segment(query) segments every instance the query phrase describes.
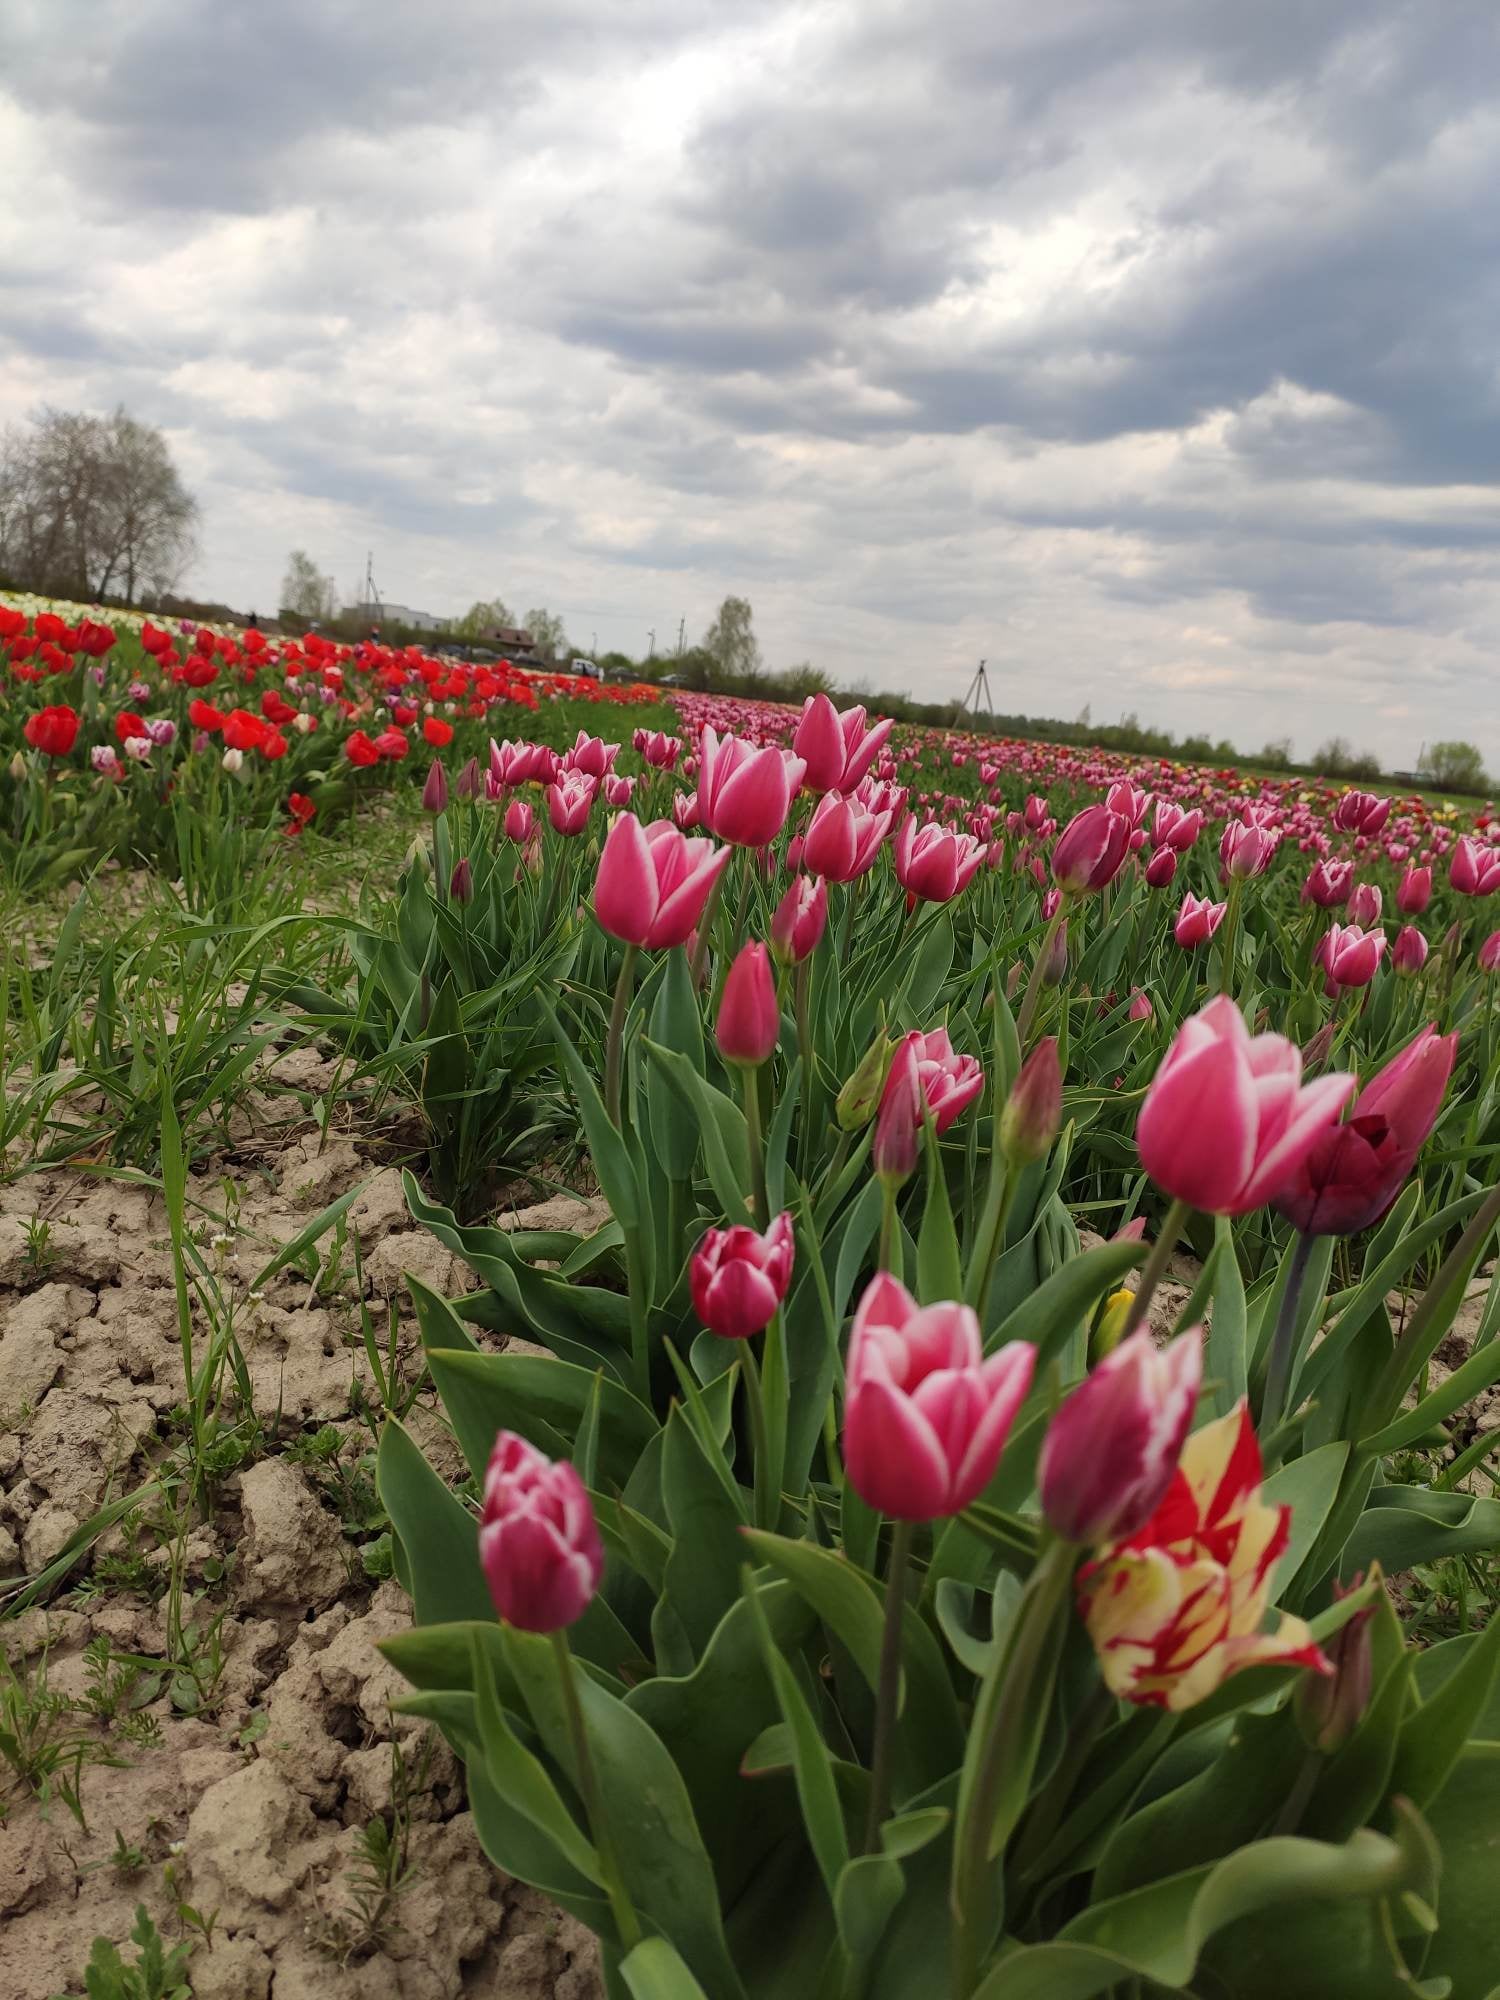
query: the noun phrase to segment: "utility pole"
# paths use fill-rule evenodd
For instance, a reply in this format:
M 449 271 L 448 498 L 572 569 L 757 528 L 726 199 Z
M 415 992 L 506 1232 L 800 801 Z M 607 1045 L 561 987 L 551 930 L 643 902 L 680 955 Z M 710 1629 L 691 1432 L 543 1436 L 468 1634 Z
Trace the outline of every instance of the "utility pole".
M 647 659 L 655 658 L 655 628 L 648 629 L 648 650 Z
M 954 719 L 955 725 L 965 710 L 971 710 L 977 722 L 982 701 L 984 711 L 993 718 L 993 710 L 987 671 L 986 659 L 981 658 L 965 694 L 956 706 Z
M 685 618 L 680 618 L 679 625 L 679 635 L 677 645 L 677 657 L 681 658 L 684 648 Z
M 597 641 L 597 631 L 595 630 L 592 635 L 591 648 L 591 656 L 597 653 L 598 648 Z

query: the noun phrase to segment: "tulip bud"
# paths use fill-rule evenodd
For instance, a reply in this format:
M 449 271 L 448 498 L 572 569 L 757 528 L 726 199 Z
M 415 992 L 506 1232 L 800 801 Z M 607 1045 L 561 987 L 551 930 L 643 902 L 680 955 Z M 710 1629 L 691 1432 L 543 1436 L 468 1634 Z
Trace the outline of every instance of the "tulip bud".
M 473 899 L 473 878 L 471 866 L 468 857 L 462 857 L 453 868 L 451 876 L 449 893 L 452 900 L 460 904 L 467 904 Z
M 1018 960 L 1013 962 L 1007 973 L 1005 990 L 1007 1001 L 1013 1001 L 1020 988 L 1026 972 L 1022 962 Z
M 524 1631 L 551 1632 L 575 1623 L 593 1598 L 603 1571 L 603 1551 L 586 1488 L 574 1467 L 565 1461 L 555 1463 L 515 1433 L 499 1432 L 486 1471 L 478 1538 L 480 1563 L 497 1613 L 504 1622 Z
M 908 1035 L 897 1045 L 880 1103 L 872 1146 L 872 1166 L 880 1181 L 899 1186 L 915 1171 L 921 1140 L 924 1102 L 913 1038 Z
M 525 844 L 531 837 L 536 827 L 536 817 L 533 807 L 525 801 L 513 800 L 506 809 L 503 824 L 503 830 L 506 838 L 519 844 Z
M 1018 1168 L 1045 1157 L 1061 1124 L 1062 1082 L 1056 1037 L 1042 1037 L 1027 1057 L 1002 1110 L 999 1128 L 999 1146 L 1007 1162 Z
M 1411 866 L 1406 869 L 1396 893 L 1396 904 L 1399 911 L 1406 915 L 1419 915 L 1425 911 L 1430 901 L 1432 892 L 1432 870 L 1430 866 Z
M 25 777 L 27 768 L 26 761 L 22 753 L 18 749 L 13 755 L 9 768 L 12 780 L 18 783 Z
M 1331 1674 L 1306 1674 L 1299 1678 L 1293 1704 L 1294 1718 L 1307 1746 L 1328 1757 L 1342 1747 L 1357 1727 L 1369 1705 L 1372 1688 L 1373 1666 L 1370 1625 L 1375 1609 L 1373 1602 L 1354 1614 L 1326 1645 L 1325 1655 L 1332 1668 Z M 1335 1585 L 1335 1596 L 1348 1596 L 1362 1581 L 1358 1576 L 1347 1592 Z
M 241 770 L 244 762 L 244 754 L 240 749 L 230 748 L 224 751 L 221 760 L 222 768 L 231 775 L 236 774 Z
M 482 781 L 480 767 L 477 756 L 471 756 L 460 772 L 454 787 L 455 795 L 462 800 L 472 800 L 478 797 L 482 788 Z
M 1043 985 L 1050 988 L 1060 985 L 1066 976 L 1068 967 L 1067 926 L 1065 922 L 1058 927 L 1043 965 L 1042 974 Z
M 843 1132 L 861 1131 L 870 1121 L 880 1103 L 893 1052 L 892 1046 L 885 1032 L 881 1029 L 860 1062 L 842 1086 L 835 1104 L 835 1121 Z
M 1132 1535 L 1149 1520 L 1170 1486 L 1196 1405 L 1202 1366 L 1202 1329 L 1194 1326 L 1161 1351 L 1155 1347 L 1150 1332 L 1143 1327 L 1102 1360 L 1060 1406 L 1047 1431 L 1038 1465 L 1038 1486 L 1045 1518 L 1056 1533 L 1073 1543 L 1094 1544 Z
M 1106 805 L 1093 805 L 1078 813 L 1059 836 L 1052 853 L 1052 874 L 1060 889 L 1075 894 L 1097 891 L 1111 881 L 1124 861 L 1133 824 Z
M 721 997 L 716 1025 L 716 1039 L 722 1057 L 732 1063 L 752 1068 L 768 1060 L 776 1045 L 781 1025 L 766 947 L 758 942 L 744 945 L 730 968 Z
M 1303 1049 L 1303 1069 L 1305 1074 L 1311 1074 L 1322 1069 L 1329 1059 L 1336 1034 L 1336 1021 L 1330 1020 L 1322 1025 L 1310 1039 Z
M 770 924 L 770 943 L 773 954 L 784 965 L 799 963 L 815 950 L 824 932 L 827 916 L 827 890 L 825 881 L 798 874 L 793 880 L 779 904 Z
M 1482 970 L 1488 975 L 1500 971 L 1500 931 L 1493 933 L 1481 944 L 1478 954 L 1478 962 Z
M 1424 934 L 1414 926 L 1406 925 L 1399 931 L 1391 952 L 1391 962 L 1396 973 L 1410 975 L 1420 972 L 1426 964 L 1429 947 Z
M 431 763 L 424 785 L 421 801 L 424 811 L 436 815 L 441 813 L 447 808 L 449 793 L 447 774 L 441 762 L 435 758 Z
M 1133 990 L 1128 1009 L 1128 1018 L 1133 1021 L 1148 1020 L 1154 1017 L 1154 1006 L 1149 996 L 1143 989 L 1137 988 Z
M 1177 870 L 1177 855 L 1175 850 L 1167 845 L 1154 850 L 1145 868 L 1145 878 L 1148 886 L 1154 889 L 1166 887 L 1173 881 Z
M 791 1214 L 782 1212 L 762 1235 L 741 1224 L 725 1229 L 711 1228 L 704 1234 L 690 1260 L 689 1279 L 694 1308 L 707 1329 L 722 1339 L 746 1339 L 765 1328 L 786 1295 L 792 1271 L 795 1246 Z
M 1089 1341 L 1089 1354 L 1091 1365 L 1098 1363 L 1115 1349 L 1124 1335 L 1134 1300 L 1134 1293 L 1128 1288 L 1121 1288 L 1110 1295 L 1099 1315 Z

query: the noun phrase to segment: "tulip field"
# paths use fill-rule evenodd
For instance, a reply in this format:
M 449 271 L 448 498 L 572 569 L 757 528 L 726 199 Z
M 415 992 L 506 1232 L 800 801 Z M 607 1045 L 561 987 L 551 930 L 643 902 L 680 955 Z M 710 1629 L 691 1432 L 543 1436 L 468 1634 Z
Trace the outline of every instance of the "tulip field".
M 801 708 L 473 665 L 412 649 L 176 625 L 0 601 L 0 983 L 0 1995 L 193 1995 L 596 1996 L 617 2000 L 1367 2000 L 1500 1995 L 1500 1036 L 1500 821 L 1487 807 L 899 725 L 815 695 Z

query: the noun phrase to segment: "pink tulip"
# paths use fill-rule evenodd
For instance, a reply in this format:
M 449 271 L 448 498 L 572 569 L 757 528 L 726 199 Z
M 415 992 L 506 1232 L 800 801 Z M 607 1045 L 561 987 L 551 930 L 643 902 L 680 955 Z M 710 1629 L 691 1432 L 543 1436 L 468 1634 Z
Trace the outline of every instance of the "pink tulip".
M 1480 946 L 1478 954 L 1478 964 L 1487 975 L 1500 970 L 1500 930 L 1489 936 Z
M 850 1340 L 846 1389 L 844 1450 L 847 1475 L 866 1504 L 895 1519 L 920 1523 L 957 1514 L 979 1497 L 994 1476 L 1009 1430 L 1030 1385 L 1036 1351 L 1025 1342 L 1011 1342 L 987 1359 L 983 1358 L 978 1318 L 972 1309 L 952 1301 L 921 1308 L 896 1278 L 881 1272 L 868 1285 L 857 1308 Z
M 1326 1128 L 1302 1159 L 1294 1176 L 1275 1198 L 1274 1207 L 1306 1235 L 1348 1235 L 1371 1225 L 1389 1209 L 1436 1121 L 1454 1064 L 1458 1035 L 1442 1036 L 1428 1026 L 1366 1085 L 1353 1102 L 1347 1122 Z
M 547 787 L 545 796 L 550 820 L 555 832 L 572 838 L 582 832 L 587 822 L 598 788 L 598 780 L 574 770 L 561 772 L 557 779 Z
M 1135 988 L 1132 993 L 1128 1009 L 1128 1018 L 1133 1021 L 1148 1020 L 1154 1017 L 1154 1009 L 1152 1001 L 1143 989 Z
M 1146 865 L 1144 873 L 1148 886 L 1154 889 L 1165 888 L 1171 884 L 1177 871 L 1178 859 L 1176 851 L 1168 845 L 1155 849 Z
M 858 705 L 840 714 L 824 692 L 807 698 L 793 737 L 793 753 L 806 764 L 803 782 L 809 791 L 850 793 L 874 764 L 894 725 L 884 718 L 866 732 L 866 709 Z
M 1349 791 L 1340 798 L 1333 814 L 1333 825 L 1343 831 L 1357 832 L 1368 837 L 1377 834 L 1382 829 L 1391 810 L 1391 801 L 1365 792 Z
M 696 829 L 701 823 L 697 794 L 680 792 L 673 793 L 671 804 L 673 822 L 681 830 Z
M 1396 893 L 1396 907 L 1404 915 L 1418 915 L 1426 911 L 1432 895 L 1432 871 L 1430 866 L 1411 866 L 1406 869 Z
M 518 844 L 524 844 L 532 838 L 536 828 L 536 813 L 529 803 L 519 800 L 512 800 L 505 812 L 503 828 L 506 838 Z
M 732 733 L 721 738 L 708 726 L 702 735 L 698 791 L 699 814 L 706 829 L 738 846 L 759 847 L 771 842 L 782 830 L 805 771 L 803 761 L 775 746 L 759 748 Z
M 1194 949 L 1213 937 L 1223 920 L 1227 907 L 1225 903 L 1214 903 L 1208 898 L 1198 898 L 1188 891 L 1174 924 L 1174 936 L 1177 943 L 1185 949 Z
M 949 901 L 967 885 L 984 861 L 984 845 L 968 834 L 954 832 L 933 822 L 920 827 L 909 813 L 895 834 L 893 858 L 897 878 L 909 896 L 940 903 Z
M 1350 895 L 1347 913 L 1348 919 L 1351 924 L 1367 929 L 1379 922 L 1382 911 L 1382 892 L 1377 885 L 1367 882 L 1362 882 L 1355 885 Z
M 449 895 L 451 900 L 461 905 L 466 905 L 473 900 L 473 877 L 471 863 L 467 857 L 461 857 L 451 871 L 449 885 Z
M 931 1113 L 938 1136 L 946 1132 L 963 1110 L 983 1092 L 983 1068 L 975 1057 L 954 1052 L 946 1027 L 926 1033 L 911 1030 L 896 1046 L 882 1095 L 873 1144 L 873 1163 L 878 1174 L 903 1180 L 914 1170 L 919 1150 L 925 1109 Z
M 773 954 L 783 964 L 800 963 L 816 949 L 826 926 L 828 903 L 826 883 L 798 873 L 793 879 L 780 902 L 770 924 L 770 943 Z
M 1122 779 L 1111 786 L 1106 796 L 1106 804 L 1108 809 L 1127 821 L 1132 828 L 1140 828 L 1151 801 L 1150 795 L 1128 780 Z
M 1324 968 L 1328 989 L 1363 987 L 1372 981 L 1387 946 L 1387 939 L 1384 931 L 1366 931 L 1353 923 L 1345 926 L 1335 925 L 1319 940 L 1315 953 L 1316 960 Z
M 435 759 L 431 762 L 423 790 L 421 803 L 424 810 L 434 815 L 441 814 L 448 804 L 449 790 L 446 772 L 441 762 Z
M 1252 1037 L 1235 1002 L 1221 995 L 1182 1025 L 1148 1089 L 1137 1125 L 1137 1145 L 1144 1169 L 1165 1191 L 1207 1213 L 1244 1214 L 1273 1199 L 1291 1179 L 1354 1088 L 1354 1077 L 1339 1072 L 1303 1084 L 1301 1055 L 1293 1043 L 1274 1033 Z
M 1473 835 L 1459 837 L 1452 852 L 1449 875 L 1450 884 L 1459 893 L 1475 897 L 1488 895 L 1500 888 L 1500 848 L 1493 848 Z
M 1185 851 L 1193 846 L 1202 828 L 1204 817 L 1200 809 L 1185 810 L 1167 801 L 1158 800 L 1153 816 L 1152 833 L 1155 844 L 1167 846 L 1178 852 Z
M 1324 859 L 1316 862 L 1302 885 L 1301 899 L 1324 909 L 1342 907 L 1348 900 L 1354 872 L 1354 863 L 1350 861 L 1332 861 Z
M 1169 1488 L 1195 1411 L 1202 1371 L 1202 1329 L 1194 1326 L 1159 1351 L 1144 1326 L 1114 1349 L 1063 1401 L 1050 1423 L 1040 1454 L 1038 1484 L 1043 1514 L 1055 1533 L 1072 1543 L 1091 1544 L 1132 1536 L 1152 1516 Z
M 731 850 L 684 835 L 663 818 L 644 828 L 635 816 L 625 812 L 612 821 L 601 855 L 595 885 L 595 914 L 603 928 L 626 943 L 653 950 L 683 944 L 698 924 L 709 896 L 731 856 Z
M 1392 967 L 1397 973 L 1408 975 L 1420 972 L 1425 965 L 1429 952 L 1428 942 L 1420 930 L 1408 925 L 1403 927 L 1398 934 L 1391 952 Z
M 694 1308 L 706 1328 L 723 1339 L 746 1339 L 767 1326 L 787 1293 L 793 1266 L 795 1245 L 791 1215 L 785 1211 L 776 1217 L 763 1235 L 744 1225 L 707 1230 L 690 1259 L 689 1280 Z
M 486 1471 L 478 1537 L 480 1561 L 497 1615 L 509 1625 L 532 1632 L 551 1632 L 575 1623 L 593 1599 L 603 1571 L 603 1550 L 586 1489 L 575 1468 L 567 1462 L 554 1462 L 515 1433 L 500 1431 L 497 1436 Z
M 1056 1037 L 1047 1036 L 1040 1039 L 1024 1061 L 1004 1105 L 999 1124 L 999 1146 L 1009 1164 L 1023 1166 L 1046 1156 L 1061 1124 L 1063 1085 Z
M 1277 837 L 1274 831 L 1257 823 L 1231 819 L 1225 826 L 1220 845 L 1220 860 L 1224 875 L 1231 879 L 1248 879 L 1264 872 L 1276 850 Z
M 780 1019 L 766 946 L 754 941 L 743 947 L 731 965 L 720 1001 L 715 1031 L 718 1048 L 725 1061 L 752 1068 L 768 1060 L 779 1037 Z
M 512 742 L 508 739 L 498 744 L 492 740 L 490 745 L 489 772 L 493 797 L 496 791 L 512 789 L 526 782 L 550 783 L 557 776 L 560 765 L 557 753 L 548 746 L 523 742 Z
M 1060 833 L 1052 851 L 1051 862 L 1053 877 L 1061 890 L 1075 895 L 1099 890 L 1115 877 L 1127 854 L 1132 824 L 1105 805 L 1096 804 L 1080 811 Z
M 819 801 L 802 841 L 800 862 L 807 870 L 844 884 L 864 874 L 873 865 L 891 825 L 889 814 L 871 814 L 854 798 L 846 798 L 837 790 L 828 790 Z
M 618 744 L 608 744 L 580 729 L 573 745 L 562 757 L 562 769 L 576 771 L 596 780 L 603 780 L 612 769 L 620 747 Z
M 611 808 L 622 808 L 629 805 L 636 785 L 636 778 L 608 772 L 602 780 L 602 790 L 605 801 Z
M 637 729 L 632 736 L 633 746 L 648 764 L 658 769 L 670 770 L 675 767 L 682 748 L 680 739 L 657 731 Z

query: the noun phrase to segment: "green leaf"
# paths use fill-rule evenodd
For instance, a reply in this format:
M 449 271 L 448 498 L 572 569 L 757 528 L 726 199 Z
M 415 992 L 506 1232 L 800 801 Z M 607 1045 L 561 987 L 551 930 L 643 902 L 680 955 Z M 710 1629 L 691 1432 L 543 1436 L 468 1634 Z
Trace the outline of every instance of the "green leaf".
M 591 1840 L 580 1830 L 542 1764 L 515 1736 L 496 1696 L 493 1676 L 476 1637 L 472 1642 L 471 1664 L 479 1734 L 488 1775 L 497 1790 L 545 1836 L 572 1867 L 594 1882 L 600 1883 L 599 1860 Z
M 1313 1549 L 1337 1497 L 1349 1450 L 1347 1443 L 1327 1444 L 1287 1464 L 1265 1480 L 1262 1493 L 1267 1504 L 1291 1506 L 1288 1547 L 1278 1563 L 1270 1602 L 1277 1603 Z
M 847 1833 L 837 1791 L 830 1755 L 799 1681 L 777 1647 L 759 1602 L 756 1587 L 747 1570 L 744 1576 L 744 1592 L 758 1630 L 765 1667 L 791 1740 L 794 1776 L 808 1838 L 829 1895 L 834 1897 L 849 1858 Z
M 840 1939 L 856 1965 L 866 1961 L 875 1951 L 904 1892 L 905 1878 L 899 1862 L 887 1853 L 862 1855 L 846 1863 L 832 1891 Z
M 1390 1789 L 1423 1809 L 1436 1798 L 1465 1749 L 1478 1719 L 1485 1714 L 1500 1667 L 1500 1618 L 1492 1616 L 1458 1666 L 1404 1724 L 1396 1750 Z
M 620 1972 L 633 2000 L 707 2000 L 704 1990 L 695 1979 L 680 1955 L 665 1938 L 657 1936 L 643 1939 L 621 1963 Z
M 289 1241 L 281 1247 L 250 1281 L 249 1290 L 260 1291 L 284 1266 L 297 1263 L 305 1252 L 321 1239 L 365 1192 L 371 1183 L 369 1178 L 361 1181 L 326 1207 Z
M 437 1349 L 428 1354 L 434 1380 L 474 1477 L 482 1479 L 498 1430 L 509 1428 L 552 1456 L 572 1458 L 577 1437 L 595 1394 L 599 1400 L 598 1469 L 603 1482 L 622 1488 L 658 1426 L 651 1411 L 617 1380 L 551 1356 L 507 1352 L 494 1354 Z
M 592 1076 L 544 993 L 537 993 L 537 1001 L 553 1029 L 559 1053 L 579 1111 L 594 1168 L 613 1215 L 627 1233 L 641 1226 L 644 1200 L 626 1144 L 608 1116 Z
M 695 1072 L 702 1074 L 704 1055 L 703 1025 L 685 949 L 670 950 L 651 1014 L 650 1041 L 678 1053 Z M 701 1144 L 700 1120 L 683 1092 L 669 1084 L 663 1067 L 652 1064 L 647 1077 L 647 1111 L 653 1147 L 669 1178 L 688 1181 L 695 1169 Z
M 674 1542 L 666 1567 L 666 1592 L 696 1652 L 703 1648 L 737 1596 L 739 1572 L 747 1557 L 741 1534 L 747 1515 L 725 1467 L 715 1468 L 681 1405 L 676 1405 L 668 1418 L 662 1464 L 662 1491 Z
M 422 1453 L 398 1419 L 388 1418 L 383 1428 L 377 1455 L 376 1485 L 409 1567 L 417 1619 L 421 1624 L 440 1624 L 466 1620 L 494 1621 L 495 1615 L 478 1557 L 477 1521 L 430 1467 Z
M 650 1062 L 659 1069 L 688 1112 L 696 1120 L 709 1178 L 726 1216 L 732 1224 L 751 1221 L 748 1194 L 750 1186 L 748 1133 L 744 1114 L 739 1105 L 703 1077 L 685 1055 L 645 1037 L 641 1045 Z
M 1500 1341 L 1492 1341 L 1471 1356 L 1412 1410 L 1404 1413 L 1386 1428 L 1361 1441 L 1361 1451 L 1382 1457 L 1412 1444 L 1491 1386 L 1500 1376 Z
M 1137 1242 L 1107 1243 L 1070 1260 L 1035 1289 L 985 1340 L 987 1353 L 1012 1340 L 1025 1339 L 1037 1345 L 1039 1365 L 1052 1357 L 1105 1294 L 1117 1288 L 1127 1273 L 1145 1261 L 1145 1246 Z
M 1500 1756 L 1488 1746 L 1467 1751 L 1459 1760 L 1431 1809 L 1432 1830 L 1443 1857 L 1439 1928 L 1429 1945 L 1422 1969 L 1429 1979 L 1451 1978 L 1454 2000 L 1494 2000 L 1500 1981 L 1495 1970 L 1497 1831 L 1500 1826 Z
M 1405 1486 L 1378 1486 L 1355 1524 L 1344 1549 L 1339 1571 L 1346 1577 L 1378 1561 L 1389 1576 L 1440 1557 L 1486 1552 L 1500 1547 L 1500 1500 Z
M 1213 1412 L 1222 1416 L 1234 1408 L 1247 1390 L 1247 1317 L 1245 1291 L 1235 1250 L 1230 1218 L 1219 1216 L 1214 1222 L 1217 1258 L 1213 1308 L 1208 1330 L 1204 1369 L 1205 1376 L 1217 1386 L 1213 1395 Z
M 964 1293 L 959 1245 L 948 1193 L 941 1151 L 932 1122 L 928 1119 L 926 1133 L 927 1194 L 917 1242 L 917 1286 L 919 1298 L 925 1303 L 960 1299 Z

